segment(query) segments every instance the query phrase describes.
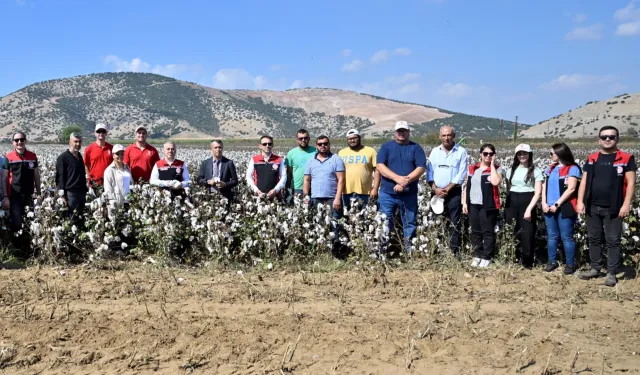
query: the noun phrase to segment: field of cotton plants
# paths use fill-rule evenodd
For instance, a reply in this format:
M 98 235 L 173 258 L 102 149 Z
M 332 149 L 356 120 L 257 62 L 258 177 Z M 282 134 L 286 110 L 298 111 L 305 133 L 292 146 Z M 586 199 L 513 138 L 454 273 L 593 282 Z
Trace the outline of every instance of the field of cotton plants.
M 452 373 L 459 374 L 534 373 L 538 374 L 640 372 L 640 284 L 636 279 L 640 242 L 640 187 L 636 191 L 632 215 L 625 221 L 623 237 L 624 273 L 615 289 L 602 286 L 602 280 L 582 281 L 558 271 L 545 275 L 540 268 L 528 271 L 514 264 L 515 246 L 511 229 L 500 225 L 497 262 L 487 270 L 472 269 L 452 258 L 445 245 L 448 235 L 443 221 L 430 212 L 427 185 L 422 184 L 415 252 L 407 258 L 396 243 L 384 261 L 377 252 L 382 242 L 396 234 L 388 232 L 374 205 L 354 209 L 341 221 L 340 241 L 349 254 L 336 260 L 330 253 L 332 221 L 327 218 L 327 207 L 314 212 L 297 199 L 288 206 L 255 198 L 242 181 L 230 213 L 225 211 L 225 204 L 197 187 L 190 189 L 188 201 L 173 201 L 149 185 L 134 189 L 128 211 L 116 211 L 95 192 L 88 193 L 86 228 L 71 227 L 64 218 L 64 209 L 53 189 L 55 159 L 66 147 L 62 145 L 29 145 L 38 154 L 44 193 L 27 217 L 23 236 L 31 241 L 27 260 L 15 255 L 5 232 L 1 253 L 0 288 L 0 374 L 116 373 L 325 374 Z M 207 146 L 179 146 L 177 157 L 186 161 L 194 181 L 201 161 L 210 156 Z M 224 154 L 235 162 L 240 177 L 256 147 L 233 144 Z M 577 234 L 581 265 L 587 262 L 585 223 L 581 220 Z M 513 145 L 497 145 L 500 164 L 511 165 Z M 570 145 L 580 162 L 595 149 L 595 144 Z M 540 168 L 549 164 L 547 147 L 538 144 L 533 153 Z M 546 242 L 543 220 L 539 220 L 539 254 L 544 257 Z M 476 145 L 466 145 L 472 158 L 477 158 Z M 639 157 L 638 148 L 626 148 L 622 148 Z M 466 257 L 470 250 L 465 239 Z

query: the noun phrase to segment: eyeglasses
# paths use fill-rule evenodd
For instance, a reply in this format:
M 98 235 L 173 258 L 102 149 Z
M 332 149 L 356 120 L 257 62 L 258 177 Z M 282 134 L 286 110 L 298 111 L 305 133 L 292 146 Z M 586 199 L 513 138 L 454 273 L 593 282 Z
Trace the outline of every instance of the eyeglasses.
M 269 146 L 273 146 L 273 143 L 269 142 L 264 142 L 266 143 L 263 143 L 260 145 L 268 147 Z
M 103 129 L 99 129 L 101 130 L 97 130 L 96 133 L 100 134 L 107 133 L 107 131 Z
M 346 140 L 350 142 L 355 141 L 356 141 L 360 138 L 356 137 L 352 137 L 354 138 L 349 138 Z
M 311 138 L 308 136 L 307 136 L 305 137 L 300 137 L 296 138 L 300 141 L 308 140 L 307 141 Z
M 495 152 L 483 152 L 482 155 L 486 157 L 489 156 L 494 156 L 495 154 Z
M 617 139 L 617 135 L 600 135 L 599 138 L 604 141 L 613 140 Z
M 319 142 L 318 141 L 317 146 L 321 147 L 330 145 L 329 144 L 329 142 Z
M 551 156 L 555 155 L 555 152 L 554 151 L 550 151 L 549 154 Z
M 24 142 L 27 140 L 24 138 L 17 138 L 19 139 L 14 139 L 12 140 L 16 143 Z
M 519 152 L 515 155 L 518 157 L 528 157 L 528 153 L 524 152 Z

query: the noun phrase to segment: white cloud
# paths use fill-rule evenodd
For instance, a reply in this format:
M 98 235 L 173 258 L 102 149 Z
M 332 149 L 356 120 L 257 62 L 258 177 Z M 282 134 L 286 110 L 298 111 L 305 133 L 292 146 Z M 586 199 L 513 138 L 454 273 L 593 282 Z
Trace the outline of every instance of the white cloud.
M 342 69 L 343 72 L 356 72 L 361 69 L 364 65 L 363 61 L 357 60 L 353 60 L 353 61 L 349 63 L 344 65 Z
M 574 22 L 578 23 L 582 23 L 586 21 L 588 18 L 589 17 L 585 14 L 576 14 L 573 18 Z
M 398 94 L 403 95 L 419 92 L 421 87 L 419 83 L 412 83 L 403 86 L 398 89 L 397 90 Z
M 290 87 L 288 88 L 293 89 L 301 88 L 303 84 L 303 81 L 301 80 L 294 80 L 290 86 Z
M 616 35 L 621 36 L 629 36 L 640 35 L 640 21 L 636 21 L 636 22 L 625 23 L 618 25 L 617 29 L 616 30 Z
M 375 64 L 384 62 L 388 60 L 389 59 L 391 55 L 389 51 L 387 50 L 380 50 L 375 52 L 371 58 L 371 62 Z
M 403 56 L 407 56 L 411 55 L 412 51 L 408 48 L 404 47 L 403 48 L 399 48 L 395 49 L 393 53 L 394 55 Z
M 578 27 L 574 29 L 565 35 L 565 40 L 598 40 L 602 38 L 603 24 L 595 24 L 590 26 L 584 27 Z
M 418 73 L 405 73 L 404 75 L 400 76 L 390 76 L 385 78 L 385 82 L 387 82 L 393 84 L 401 84 L 416 80 L 420 78 L 422 74 Z
M 343 57 L 350 57 L 352 53 L 352 50 L 348 49 L 343 49 L 342 52 Z
M 619 22 L 631 21 L 635 21 L 640 20 L 640 9 L 636 8 L 636 4 L 635 0 L 631 0 L 624 8 L 619 9 L 615 12 L 613 17 Z
M 356 85 L 350 85 L 345 88 L 349 90 L 390 98 L 397 98 L 404 97 L 405 100 L 409 94 L 413 94 L 420 91 L 422 87 L 418 80 L 422 76 L 418 73 L 407 73 L 399 76 L 389 76 L 378 82 L 367 82 Z
M 277 64 L 273 64 L 275 65 L 271 65 L 270 68 L 271 71 L 280 71 L 282 68 L 282 66 Z
M 117 72 L 141 72 L 152 73 L 166 76 L 175 77 L 179 76 L 180 74 L 188 71 L 197 72 L 201 68 L 196 65 L 177 64 L 157 65 L 153 65 L 137 57 L 132 59 L 131 61 L 124 60 L 115 55 L 108 55 L 104 60 L 104 64 L 112 67 Z
M 453 83 L 447 82 L 438 88 L 437 93 L 441 95 L 450 97 L 455 98 L 459 98 L 471 96 L 473 91 L 472 87 L 466 84 L 462 83 Z
M 221 89 L 251 89 L 255 88 L 256 79 L 244 69 L 220 69 L 213 77 L 214 87 Z
M 567 75 L 562 75 L 549 82 L 539 85 L 540 88 L 551 91 L 570 90 L 592 85 L 609 83 L 613 81 L 614 76 L 609 75 L 603 76 L 575 74 L 571 74 Z
M 258 76 L 254 78 L 254 87 L 257 89 L 263 89 L 265 88 L 267 84 L 267 80 L 266 77 L 262 76 Z

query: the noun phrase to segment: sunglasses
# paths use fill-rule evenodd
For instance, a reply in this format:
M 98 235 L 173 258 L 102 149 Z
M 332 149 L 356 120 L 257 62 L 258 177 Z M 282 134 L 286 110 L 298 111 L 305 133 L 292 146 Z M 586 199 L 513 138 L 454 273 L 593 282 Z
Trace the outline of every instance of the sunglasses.
M 13 139 L 13 141 L 17 143 L 24 142 L 27 140 L 24 138 L 19 138 L 17 139 Z
M 551 151 L 549 153 L 550 157 L 551 156 L 555 155 L 555 152 Z
M 352 137 L 354 138 L 349 138 L 346 140 L 350 142 L 355 141 L 356 141 L 360 138 L 356 137 Z
M 267 147 L 269 146 L 273 146 L 273 143 L 269 142 L 266 142 L 261 144 L 263 146 L 267 146 Z
M 300 141 L 308 140 L 307 141 L 311 138 L 309 136 L 305 137 L 300 137 L 296 138 Z
M 107 131 L 102 129 L 95 132 L 99 134 L 107 133 Z
M 495 152 L 483 152 L 482 155 L 486 157 L 489 156 L 494 156 L 495 154 Z
M 321 147 L 324 146 L 328 146 L 329 144 L 329 142 L 319 142 L 318 141 L 317 146 Z
M 604 141 L 613 140 L 617 139 L 617 135 L 600 135 L 599 138 Z

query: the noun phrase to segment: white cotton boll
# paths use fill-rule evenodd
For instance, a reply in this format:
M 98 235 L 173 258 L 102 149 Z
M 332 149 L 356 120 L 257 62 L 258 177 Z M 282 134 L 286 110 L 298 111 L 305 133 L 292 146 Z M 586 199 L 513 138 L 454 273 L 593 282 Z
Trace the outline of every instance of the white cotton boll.
M 273 268 L 273 264 L 271 263 L 270 262 L 267 266 L 268 271 L 269 270 L 272 270 Z
M 29 218 L 33 218 L 34 217 L 34 213 L 33 211 L 29 211 L 27 214 L 28 219 Z
M 123 250 L 127 248 L 128 246 L 129 245 L 125 242 L 122 242 L 121 245 L 121 247 Z
M 637 236 L 633 236 L 632 238 L 635 242 L 639 242 L 640 240 L 640 238 Z
M 77 232 L 77 226 L 75 225 L 73 225 L 71 229 L 72 233 L 75 235 Z
M 500 228 L 499 227 L 497 224 L 494 228 L 494 232 L 497 233 L 498 233 Z

